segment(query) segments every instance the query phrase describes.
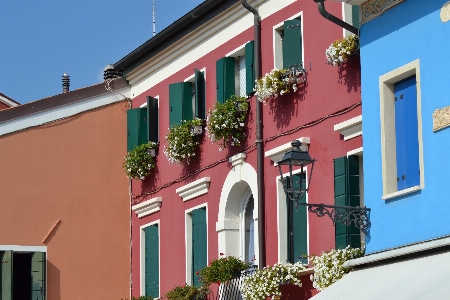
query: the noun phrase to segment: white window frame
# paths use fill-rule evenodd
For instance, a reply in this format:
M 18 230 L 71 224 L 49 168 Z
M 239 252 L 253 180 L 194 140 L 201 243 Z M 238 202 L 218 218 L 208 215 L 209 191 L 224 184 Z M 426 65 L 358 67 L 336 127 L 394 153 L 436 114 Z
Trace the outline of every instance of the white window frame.
M 420 61 L 417 59 L 379 77 L 380 103 L 381 135 L 382 171 L 383 194 L 381 199 L 386 200 L 410 193 L 418 191 L 425 188 L 424 180 L 425 176 L 424 168 L 423 151 L 422 122 L 421 97 L 421 88 Z M 394 92 L 394 86 L 397 82 L 415 75 L 416 77 L 417 103 L 418 133 L 419 161 L 420 173 L 420 185 L 398 191 L 396 177 L 397 179 L 396 146 L 395 119 Z
M 305 52 L 304 41 L 305 43 L 303 28 L 304 30 L 303 21 L 304 17 L 302 12 L 296 14 L 273 26 L 273 49 L 274 69 L 283 69 L 283 49 L 282 45 L 283 27 L 285 20 L 300 19 L 301 24 L 302 42 L 302 57 L 303 67 L 305 67 L 305 59 L 304 61 Z
M 240 243 L 239 247 L 240 251 L 240 256 L 241 260 L 246 261 L 245 244 L 246 244 L 245 233 L 246 230 L 245 217 L 246 210 L 249 200 L 253 195 L 251 190 L 249 187 L 245 193 L 240 206 L 239 217 L 239 229 Z M 257 223 L 258 216 L 257 215 L 255 216 L 256 209 L 255 208 L 255 202 L 254 204 L 253 213 L 253 215 L 254 227 Z M 256 258 L 256 247 L 257 237 L 255 236 L 256 230 L 254 230 L 254 244 L 255 260 Z M 253 264 L 257 264 L 256 259 Z M 253 201 L 255 201 L 254 197 L 253 197 Z
M 286 204 L 286 195 L 284 191 L 283 184 L 282 180 L 280 175 L 276 177 L 277 199 L 277 223 L 278 235 L 278 262 L 283 264 L 288 261 L 287 244 L 287 239 L 286 239 L 288 231 L 287 228 L 287 223 L 286 219 L 287 215 Z M 307 221 L 306 219 L 307 227 L 307 250 L 309 256 L 310 250 L 309 214 L 307 211 Z M 308 167 L 306 166 L 303 171 L 304 171 L 306 182 L 308 185 Z M 305 202 L 309 204 L 309 197 L 308 193 L 305 193 Z M 293 175 L 301 173 L 301 169 L 292 172 Z M 284 173 L 282 178 L 286 178 L 291 175 L 288 173 Z
M 236 96 L 240 96 L 242 91 L 241 90 L 240 82 L 241 80 L 240 72 L 239 67 L 239 63 L 240 59 L 245 59 L 245 48 L 246 44 L 251 41 L 247 41 L 242 45 L 233 50 L 225 55 L 225 57 L 230 57 L 234 58 L 234 62 L 235 66 L 234 71 L 235 69 L 234 75 L 235 73 L 235 94 Z M 246 97 L 246 96 L 245 85 L 243 93 L 244 97 Z M 246 76 L 245 74 L 244 77 Z
M 205 207 L 206 209 L 206 223 L 207 249 L 206 254 L 207 252 L 207 264 L 209 261 L 209 249 L 208 244 L 209 246 L 208 213 L 208 203 L 203 203 L 196 206 L 185 210 L 185 247 L 186 259 L 185 257 L 186 265 L 186 283 L 191 285 L 193 281 L 192 274 L 192 242 L 191 244 L 192 238 L 192 219 L 191 212 L 194 210 Z
M 161 235 L 160 220 L 158 220 L 148 223 L 144 225 L 140 226 L 140 295 L 145 295 L 145 253 L 145 228 L 154 225 L 158 225 L 158 256 L 159 262 L 158 260 L 159 268 L 159 283 L 158 298 L 161 294 L 161 239 Z

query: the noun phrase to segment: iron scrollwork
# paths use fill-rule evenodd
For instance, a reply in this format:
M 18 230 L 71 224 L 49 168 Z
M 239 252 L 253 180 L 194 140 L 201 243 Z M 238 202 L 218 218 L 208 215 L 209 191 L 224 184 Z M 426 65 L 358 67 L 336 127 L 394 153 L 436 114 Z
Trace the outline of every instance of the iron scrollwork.
M 332 219 L 334 225 L 338 223 L 348 226 L 352 223 L 358 228 L 365 234 L 368 235 L 371 222 L 369 220 L 369 216 L 370 208 L 355 206 L 357 207 L 345 206 L 339 206 L 320 204 L 315 204 L 301 203 L 299 205 L 308 206 L 308 211 L 314 213 L 319 217 L 327 215 Z

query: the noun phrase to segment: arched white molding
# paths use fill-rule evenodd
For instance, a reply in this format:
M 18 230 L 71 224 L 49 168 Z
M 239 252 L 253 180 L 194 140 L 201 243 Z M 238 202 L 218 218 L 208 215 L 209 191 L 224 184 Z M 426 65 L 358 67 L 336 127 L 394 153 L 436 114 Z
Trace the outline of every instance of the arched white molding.
M 230 158 L 230 162 L 233 162 L 233 167 L 228 174 L 222 187 L 219 206 L 218 220 L 216 224 L 216 230 L 218 233 L 218 245 L 219 253 L 240 257 L 240 236 L 239 232 L 240 224 L 240 213 L 242 202 L 250 189 L 254 199 L 254 210 L 253 214 L 255 222 L 254 224 L 255 228 L 254 235 L 258 238 L 258 201 L 257 178 L 256 170 L 249 164 L 244 162 L 245 156 L 243 152 Z M 259 253 L 258 241 L 256 237 L 255 246 L 255 251 L 256 261 L 258 261 Z

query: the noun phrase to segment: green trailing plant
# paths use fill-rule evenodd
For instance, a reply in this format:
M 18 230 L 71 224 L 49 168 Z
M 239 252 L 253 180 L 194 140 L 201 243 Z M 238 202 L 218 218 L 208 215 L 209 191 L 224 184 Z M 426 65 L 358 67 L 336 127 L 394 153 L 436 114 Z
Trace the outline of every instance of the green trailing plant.
M 202 269 L 199 273 L 201 281 L 203 285 L 208 286 L 214 283 L 220 284 L 221 283 L 226 282 L 232 279 L 234 275 L 240 275 L 241 271 L 251 268 L 252 264 L 243 261 L 233 256 L 226 256 L 222 253 L 220 253 L 220 257 L 210 262 L 210 264 Z
M 276 264 L 272 266 L 266 266 L 263 270 L 258 270 L 253 274 L 245 278 L 242 290 L 242 295 L 244 300 L 266 300 L 268 296 L 278 300 L 281 298 L 281 291 L 279 287 L 282 284 L 293 284 L 299 286 L 303 286 L 299 278 L 300 271 L 305 270 L 306 266 L 299 262 L 294 264 L 286 263 L 288 264 Z
M 132 296 L 131 300 L 153 300 L 155 299 L 151 296 L 140 296 L 139 298 L 133 297 Z M 121 300 L 129 300 L 127 299 L 122 299 L 121 297 Z
M 310 255 L 310 261 L 314 269 L 314 273 L 309 277 L 313 283 L 313 287 L 319 291 L 323 290 L 337 281 L 350 271 L 350 269 L 343 267 L 344 262 L 348 260 L 364 256 L 364 245 L 360 248 L 352 248 L 348 246 L 344 249 L 332 249 L 326 252 L 322 252 L 321 256 Z
M 165 138 L 168 145 L 164 147 L 164 153 L 166 157 L 171 164 L 175 163 L 180 165 L 185 162 L 185 163 L 189 164 L 195 155 L 196 150 L 199 144 L 198 139 L 198 135 L 193 132 L 193 126 L 202 126 L 203 121 L 197 118 L 192 120 L 182 121 L 181 124 L 176 125 L 170 128 L 169 132 Z
M 148 153 L 148 149 L 156 149 L 158 146 L 158 144 L 153 142 L 149 142 L 146 144 L 142 144 L 138 146 L 135 146 L 133 150 L 129 151 L 125 157 L 124 156 L 124 161 L 122 166 L 128 178 L 132 179 L 141 180 L 145 179 L 151 172 L 151 170 L 155 168 L 155 158 Z
M 288 93 L 292 90 L 295 92 L 297 91 L 297 85 L 300 81 L 300 72 L 286 69 L 273 69 L 270 73 L 266 73 L 261 79 L 256 80 L 255 89 L 255 94 L 258 100 L 265 103 L 270 100 L 277 99 L 281 95 Z
M 206 130 L 208 138 L 214 143 L 219 143 L 219 151 L 222 151 L 229 144 L 232 146 L 240 146 L 245 136 L 244 130 L 246 126 L 244 122 L 248 112 L 249 104 L 245 97 L 237 97 L 233 95 L 223 103 L 216 103 L 214 107 L 208 111 L 207 118 L 207 123 Z
M 345 38 L 334 41 L 326 51 L 327 64 L 331 65 L 336 66 L 341 64 L 348 59 L 348 57 L 355 53 L 357 53 L 359 49 L 359 39 L 357 35 L 352 35 Z
M 185 284 L 184 286 L 175 286 L 173 289 L 166 293 L 165 297 L 169 300 L 191 300 L 198 295 L 199 295 L 199 288 Z

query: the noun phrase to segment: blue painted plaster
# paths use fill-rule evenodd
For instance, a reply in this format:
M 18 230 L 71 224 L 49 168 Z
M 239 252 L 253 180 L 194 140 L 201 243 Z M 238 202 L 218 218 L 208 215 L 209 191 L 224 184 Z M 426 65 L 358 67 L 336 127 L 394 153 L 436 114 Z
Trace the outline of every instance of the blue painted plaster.
M 436 0 L 408 0 L 396 6 L 380 16 L 361 26 L 360 40 L 361 46 L 361 67 L 363 126 L 364 168 L 364 193 L 365 205 L 372 209 L 370 217 L 372 223 L 367 243 L 366 253 L 371 253 L 448 235 L 450 235 L 450 127 L 437 132 L 432 132 L 432 115 L 433 111 L 450 105 L 450 22 L 443 23 L 440 18 L 440 8 L 448 1 Z M 420 191 L 386 201 L 382 200 L 382 180 L 379 77 L 416 59 L 420 59 L 421 93 L 425 188 Z

